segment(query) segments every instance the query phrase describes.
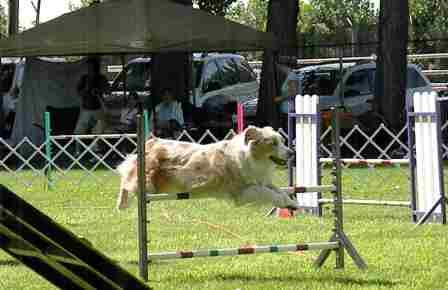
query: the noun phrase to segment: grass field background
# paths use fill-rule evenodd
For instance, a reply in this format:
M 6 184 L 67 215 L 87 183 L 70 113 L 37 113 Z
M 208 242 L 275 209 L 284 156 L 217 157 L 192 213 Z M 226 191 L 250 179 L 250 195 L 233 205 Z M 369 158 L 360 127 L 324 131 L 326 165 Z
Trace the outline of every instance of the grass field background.
M 233 257 L 192 259 L 188 260 L 158 262 L 150 265 L 150 285 L 156 289 L 369 289 L 448 289 L 448 235 L 446 227 L 435 224 L 415 228 L 410 221 L 410 210 L 403 208 L 345 206 L 345 230 L 368 264 L 367 271 L 359 271 L 346 255 L 346 270 L 334 270 L 334 255 L 321 270 L 317 270 L 311 265 L 319 252 L 283 253 Z M 152 221 L 149 225 L 150 251 L 161 251 L 235 247 L 247 245 L 263 245 L 325 241 L 331 236 L 332 220 L 329 205 L 325 206 L 324 219 L 301 215 L 292 219 L 268 218 L 264 216 L 269 207 L 251 206 L 238 208 L 227 202 L 212 200 L 152 203 L 149 212 Z M 80 171 L 74 170 L 64 176 L 55 176 L 55 189 L 45 192 L 43 178 L 25 171 L 16 176 L 0 172 L 0 183 L 6 185 L 39 209 L 78 235 L 88 239 L 93 245 L 132 273 L 137 275 L 137 213 L 135 200 L 130 209 L 121 213 L 114 209 L 119 180 L 112 172 L 98 171 L 94 173 L 95 178 L 87 177 Z M 398 168 L 392 167 L 381 169 L 356 168 L 344 171 L 343 190 L 345 197 L 357 198 L 405 200 L 409 198 L 409 187 L 406 167 Z M 0 250 L 0 289 L 54 289 L 54 287 Z M 277 185 L 286 185 L 286 173 L 278 171 Z

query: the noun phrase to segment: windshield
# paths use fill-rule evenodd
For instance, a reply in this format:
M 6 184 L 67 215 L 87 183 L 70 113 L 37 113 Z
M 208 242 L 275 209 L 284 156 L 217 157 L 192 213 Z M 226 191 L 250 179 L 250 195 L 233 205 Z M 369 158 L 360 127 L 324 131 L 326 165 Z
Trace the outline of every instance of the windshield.
M 204 62 L 203 61 L 195 60 L 193 63 L 193 79 L 194 87 L 197 88 L 199 87 L 201 79 L 201 77 L 203 69 Z
M 134 62 L 136 63 L 131 63 L 127 65 L 127 79 L 126 77 L 127 90 L 132 91 L 142 91 L 149 88 L 151 79 L 150 74 L 150 62 Z M 123 90 L 124 71 L 121 71 L 115 79 L 112 86 L 112 90 Z
M 339 69 L 319 69 L 319 70 L 307 72 L 305 74 L 304 89 L 304 93 L 308 94 L 325 95 L 333 95 L 334 92 L 341 78 L 341 74 Z M 346 72 L 344 68 L 342 75 Z

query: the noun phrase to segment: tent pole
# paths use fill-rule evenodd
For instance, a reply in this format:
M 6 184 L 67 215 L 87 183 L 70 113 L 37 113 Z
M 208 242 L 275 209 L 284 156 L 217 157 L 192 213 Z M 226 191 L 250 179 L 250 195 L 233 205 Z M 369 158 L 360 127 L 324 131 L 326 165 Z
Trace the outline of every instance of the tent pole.
M 124 99 L 127 105 L 128 102 L 127 95 L 127 70 L 125 64 L 125 56 L 123 53 L 121 56 L 121 61 L 123 77 L 123 93 Z
M 155 97 L 153 88 L 153 83 L 151 83 L 151 86 L 150 103 L 152 114 L 152 118 L 153 124 L 152 131 L 153 136 L 156 136 L 157 128 L 157 118 L 155 108 L 156 105 L 154 101 L 154 97 Z M 153 71 L 152 68 L 152 67 L 154 64 L 154 53 L 152 53 L 150 54 L 151 62 L 151 72 Z M 151 75 L 151 79 L 153 80 L 153 78 Z
M 48 191 L 52 189 L 51 166 L 52 151 L 51 144 L 51 129 L 50 114 L 48 111 L 44 113 L 44 119 L 45 141 L 45 158 L 48 164 L 46 170 L 45 169 L 46 183 L 45 190 Z

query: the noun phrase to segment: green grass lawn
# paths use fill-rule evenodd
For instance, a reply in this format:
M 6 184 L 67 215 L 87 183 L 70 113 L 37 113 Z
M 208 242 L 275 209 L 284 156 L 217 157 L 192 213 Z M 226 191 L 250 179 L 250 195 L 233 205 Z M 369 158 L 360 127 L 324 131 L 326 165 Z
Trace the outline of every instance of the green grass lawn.
M 150 264 L 150 285 L 156 289 L 362 289 L 448 289 L 448 259 L 447 255 L 448 237 L 447 228 L 440 225 L 426 225 L 416 229 L 410 221 L 409 209 L 397 208 L 345 206 L 345 230 L 369 266 L 366 271 L 359 271 L 347 256 L 345 270 L 334 270 L 334 254 L 321 270 L 313 268 L 312 263 L 319 252 L 288 253 L 216 258 L 202 258 L 179 261 L 167 261 Z M 286 220 L 263 217 L 269 207 L 235 207 L 227 202 L 211 200 L 161 202 L 152 204 L 149 213 L 151 220 L 149 227 L 150 251 L 160 251 L 236 247 L 246 245 L 260 245 L 325 241 L 331 236 L 332 220 L 329 205 L 325 207 L 325 217 L 321 219 L 300 215 L 293 219 Z M 116 195 L 118 188 L 118 178 L 111 173 L 99 171 L 94 174 L 99 179 L 85 178 L 81 172 L 73 171 L 64 177 L 58 176 L 54 190 L 49 192 L 43 190 L 42 178 L 26 172 L 15 177 L 4 172 L 0 172 L 0 183 L 8 186 L 39 209 L 78 235 L 87 238 L 95 247 L 137 276 L 137 213 L 135 199 L 130 210 L 123 212 L 114 211 Z M 409 187 L 405 168 L 393 168 L 374 170 L 357 168 L 344 171 L 343 188 L 346 197 L 357 198 L 407 200 Z M 53 286 L 0 250 L 0 289 L 53 289 Z M 282 171 L 277 178 L 279 185 L 285 185 L 285 175 Z

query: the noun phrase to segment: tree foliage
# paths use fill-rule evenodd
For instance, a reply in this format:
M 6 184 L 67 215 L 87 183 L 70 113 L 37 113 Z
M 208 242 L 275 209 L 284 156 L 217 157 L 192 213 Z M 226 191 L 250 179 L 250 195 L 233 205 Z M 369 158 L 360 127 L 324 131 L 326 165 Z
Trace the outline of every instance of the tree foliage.
M 81 8 L 86 7 L 87 7 L 93 4 L 103 2 L 99 0 L 80 0 L 80 2 L 79 4 L 75 4 L 71 1 L 69 1 L 69 9 L 70 11 L 74 11 Z
M 256 29 L 261 31 L 265 31 L 267 22 L 268 6 L 268 0 L 249 0 L 246 2 L 242 0 L 237 1 L 228 10 L 227 17 L 232 20 L 252 27 Z
M 207 11 L 211 13 L 211 14 L 223 16 L 225 15 L 231 4 L 232 4 L 238 0 L 194 0 L 194 4 L 198 5 L 199 9 Z
M 0 2 L 0 38 L 5 37 L 6 37 L 7 33 L 7 19 L 5 11 L 5 9 Z
M 373 5 L 370 0 L 310 0 L 310 6 L 311 6 L 309 18 L 312 25 L 310 27 L 318 28 L 326 32 L 333 32 L 353 26 L 366 26 L 375 23 L 376 19 L 376 13 Z
M 430 1 L 424 0 L 410 0 L 410 13 L 411 19 L 412 35 L 411 35 L 413 39 L 424 39 L 431 38 L 435 34 L 448 33 L 448 2 L 445 0 L 434 0 Z
M 368 0 L 311 0 L 308 2 L 301 0 L 299 4 L 298 26 L 297 27 L 300 32 L 312 32 L 329 33 L 350 27 L 349 20 L 353 25 L 362 26 L 367 26 L 376 23 L 377 12 L 375 10 L 372 3 Z M 263 31 L 266 29 L 267 17 L 268 0 L 247 0 L 249 1 L 238 0 L 229 10 L 227 16 L 233 20 L 250 26 Z

